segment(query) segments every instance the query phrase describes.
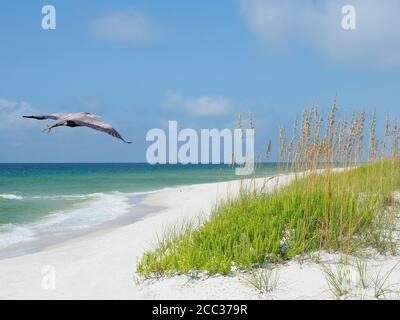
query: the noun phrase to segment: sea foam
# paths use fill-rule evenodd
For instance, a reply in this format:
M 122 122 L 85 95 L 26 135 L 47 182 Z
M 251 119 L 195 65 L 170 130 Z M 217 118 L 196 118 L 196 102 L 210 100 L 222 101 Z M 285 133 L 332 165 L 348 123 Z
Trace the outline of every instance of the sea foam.
M 78 203 L 67 209 L 54 212 L 46 217 L 34 222 L 17 225 L 15 224 L 0 225 L 0 249 L 5 248 L 11 245 L 36 239 L 44 235 L 49 237 L 53 234 L 59 234 L 83 230 L 91 228 L 112 220 L 128 212 L 130 208 L 134 207 L 134 204 L 129 202 L 129 198 L 131 194 L 126 194 L 118 192 L 111 193 L 96 193 L 79 199 L 86 198 L 93 198 L 90 200 L 82 203 Z
M 18 225 L 12 224 L 6 224 L 4 225 L 0 225 L 0 249 L 5 248 L 11 245 L 18 243 L 34 240 L 35 238 L 35 232 L 26 227 L 23 227 Z
M 2 198 L 8 200 L 22 200 L 23 198 L 24 197 L 12 194 L 0 194 L 0 198 Z

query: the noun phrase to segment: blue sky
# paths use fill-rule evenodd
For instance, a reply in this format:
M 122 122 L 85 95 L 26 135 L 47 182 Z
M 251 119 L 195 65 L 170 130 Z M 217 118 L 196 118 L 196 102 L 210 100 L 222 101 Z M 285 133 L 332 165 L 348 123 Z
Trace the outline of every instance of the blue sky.
M 279 125 L 291 126 L 295 115 L 315 101 L 323 111 L 328 110 L 335 95 L 341 110 L 370 110 L 376 108 L 383 119 L 386 112 L 393 113 L 399 109 L 400 95 L 400 21 L 396 15 L 400 10 L 400 4 L 397 0 L 299 1 L 256 0 L 186 1 L 56 1 L 40 1 L 3 1 L 0 5 L 0 130 L 0 162 L 143 162 L 148 144 L 144 137 L 150 128 L 164 128 L 168 120 L 177 120 L 181 128 L 233 128 L 239 112 L 252 112 L 255 118 L 256 150 L 261 153 L 268 138 L 276 139 Z M 25 113 L 79 112 L 86 111 L 98 114 L 115 126 L 126 139 L 135 141 L 133 145 L 126 145 L 110 137 L 85 128 L 58 128 L 48 135 L 41 132 L 47 123 L 23 120 L 19 117 Z M 340 28 L 342 14 L 340 9 L 343 4 L 353 4 L 357 10 L 357 30 L 345 31 Z M 57 30 L 41 29 L 41 9 L 44 4 L 55 5 L 57 17 Z

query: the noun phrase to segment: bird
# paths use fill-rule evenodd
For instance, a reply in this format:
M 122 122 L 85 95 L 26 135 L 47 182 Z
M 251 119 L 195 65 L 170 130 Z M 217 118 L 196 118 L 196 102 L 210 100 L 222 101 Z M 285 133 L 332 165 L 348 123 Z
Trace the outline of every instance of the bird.
M 23 118 L 27 118 L 39 120 L 44 120 L 48 119 L 53 120 L 58 120 L 58 122 L 53 125 L 49 125 L 42 131 L 50 133 L 53 128 L 62 126 L 73 127 L 86 127 L 106 133 L 129 144 L 133 142 L 127 141 L 118 133 L 111 125 L 102 121 L 100 117 L 96 115 L 86 112 L 80 112 L 78 113 L 55 113 L 47 115 L 24 115 Z

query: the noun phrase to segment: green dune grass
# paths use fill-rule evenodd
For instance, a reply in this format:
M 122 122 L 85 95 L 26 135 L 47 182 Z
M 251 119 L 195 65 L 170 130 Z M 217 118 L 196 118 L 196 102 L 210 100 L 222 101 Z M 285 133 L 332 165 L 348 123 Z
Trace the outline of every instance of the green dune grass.
M 387 161 L 370 165 L 364 165 L 346 172 L 314 174 L 296 180 L 289 185 L 270 194 L 262 191 L 242 190 L 239 197 L 221 204 L 212 214 L 210 219 L 197 229 L 189 225 L 184 226 L 182 232 L 171 232 L 162 240 L 154 251 L 145 253 L 138 265 L 137 271 L 144 276 L 165 274 L 184 273 L 199 270 L 213 274 L 217 273 L 226 274 L 230 272 L 233 264 L 238 268 L 245 269 L 259 265 L 289 259 L 301 254 L 305 254 L 322 249 L 333 251 L 341 250 L 349 254 L 361 246 L 371 246 L 383 251 L 392 250 L 391 230 L 394 228 L 395 212 L 389 209 L 394 205 L 393 192 L 400 187 L 400 162 Z
M 281 129 L 280 153 L 282 161 L 287 164 L 288 172 L 296 175 L 295 179 L 287 185 L 268 193 L 262 188 L 241 188 L 239 196 L 218 204 L 208 219 L 196 224 L 185 224 L 177 230 L 170 230 L 152 251 L 146 252 L 138 263 L 137 272 L 145 277 L 202 271 L 212 274 L 227 274 L 234 268 L 247 269 L 273 262 L 283 261 L 319 250 L 338 251 L 350 254 L 362 247 L 373 247 L 382 252 L 394 252 L 395 248 L 392 236 L 396 221 L 396 205 L 395 193 L 400 188 L 400 165 L 398 147 L 399 134 L 397 120 L 392 127 L 388 117 L 383 140 L 378 140 L 376 136 L 376 117 L 372 117 L 369 135 L 368 163 L 359 164 L 364 152 L 364 112 L 357 116 L 353 114 L 349 123 L 344 116 L 341 121 L 335 121 L 336 105 L 334 104 L 326 125 L 322 127 L 322 119 L 316 109 L 306 110 L 302 116 L 301 125 L 296 122 L 293 136 L 287 144 L 285 134 Z M 332 168 L 336 160 L 342 164 L 342 172 Z M 306 171 L 306 175 L 293 172 Z

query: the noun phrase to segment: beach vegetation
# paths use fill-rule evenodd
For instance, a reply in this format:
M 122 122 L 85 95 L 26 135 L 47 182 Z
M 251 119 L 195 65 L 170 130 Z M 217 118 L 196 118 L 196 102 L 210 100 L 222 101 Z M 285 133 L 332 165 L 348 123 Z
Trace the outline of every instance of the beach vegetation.
M 380 298 L 386 299 L 387 295 L 389 294 L 389 295 L 394 293 L 399 294 L 400 290 L 396 289 L 398 290 L 393 289 L 393 284 L 389 284 L 388 281 L 390 277 L 395 270 L 399 265 L 399 263 L 395 265 L 387 271 L 385 272 L 378 272 L 374 278 L 373 277 L 374 292 L 374 296 L 378 299 L 382 299 Z
M 256 288 L 260 293 L 267 293 L 271 292 L 277 288 L 279 281 L 279 274 L 277 270 L 272 268 L 264 268 L 266 269 L 261 268 L 261 269 L 250 270 L 249 272 L 243 275 L 243 279 L 246 283 L 252 287 Z
M 329 291 L 337 300 L 350 299 L 387 299 L 396 298 L 400 292 L 397 284 L 391 281 L 391 277 L 400 264 L 398 263 L 383 271 L 382 266 L 378 272 L 376 268 L 369 268 L 367 259 L 359 257 L 352 262 L 349 261 L 351 257 L 347 256 L 341 256 L 338 262 L 327 263 L 323 263 L 319 266 L 326 280 Z
M 334 295 L 337 300 L 341 299 L 351 293 L 353 289 L 353 286 L 351 273 L 351 269 L 349 265 L 341 261 L 338 263 L 333 265 L 326 264 L 322 264 L 321 267 L 329 288 L 330 292 Z
M 305 110 L 300 118 L 296 119 L 290 137 L 282 127 L 279 132 L 279 159 L 277 170 L 287 172 L 290 181 L 282 186 L 279 182 L 283 175 L 275 177 L 276 187 L 272 189 L 267 187 L 271 180 L 261 186 L 243 180 L 240 193 L 218 203 L 208 218 L 192 227 L 188 226 L 176 232 L 168 231 L 154 248 L 143 255 L 137 265 L 137 271 L 141 276 L 170 275 L 199 271 L 211 274 L 228 274 L 234 270 L 250 270 L 320 251 L 337 252 L 350 255 L 362 248 L 373 247 L 381 253 L 396 253 L 395 233 L 398 214 L 398 200 L 395 193 L 400 187 L 399 130 L 397 119 L 386 118 L 382 135 L 378 137 L 378 122 L 376 113 L 372 114 L 367 125 L 367 115 L 363 112 L 339 116 L 335 101 L 329 114 L 324 118 L 315 106 Z M 346 293 L 346 272 L 342 270 L 338 279 L 328 268 L 325 272 L 338 297 Z M 267 157 L 271 152 L 271 142 L 267 142 Z M 377 284 L 379 296 L 384 286 Z M 360 264 L 359 269 L 363 273 L 366 266 Z M 361 285 L 367 285 L 364 278 Z

